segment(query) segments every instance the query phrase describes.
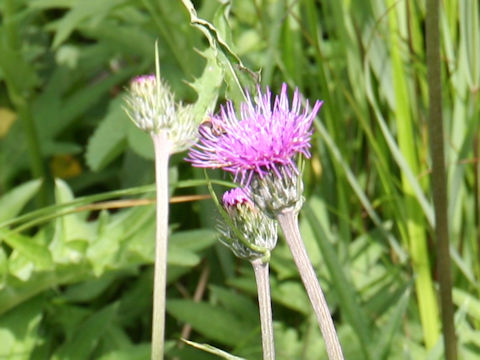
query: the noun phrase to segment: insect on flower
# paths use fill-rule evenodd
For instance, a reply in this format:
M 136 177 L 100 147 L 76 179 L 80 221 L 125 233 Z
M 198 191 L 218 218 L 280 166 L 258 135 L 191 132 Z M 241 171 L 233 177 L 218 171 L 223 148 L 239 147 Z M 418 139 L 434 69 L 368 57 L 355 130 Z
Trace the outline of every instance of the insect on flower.
M 203 120 L 200 124 L 200 127 L 207 129 L 215 136 L 219 136 L 224 135 L 226 131 L 218 121 L 214 121 L 214 119 L 211 119 L 213 118 L 209 116 Z

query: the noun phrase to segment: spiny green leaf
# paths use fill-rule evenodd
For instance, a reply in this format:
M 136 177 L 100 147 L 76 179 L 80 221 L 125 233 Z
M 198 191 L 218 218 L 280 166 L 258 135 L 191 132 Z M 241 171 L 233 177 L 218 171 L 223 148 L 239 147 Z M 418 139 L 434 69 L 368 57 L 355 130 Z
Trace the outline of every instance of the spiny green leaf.
M 53 263 L 51 255 L 47 248 L 42 244 L 37 243 L 35 239 L 19 234 L 15 233 L 5 234 L 1 234 L 5 232 L 0 230 L 0 237 L 8 244 L 10 248 L 18 252 L 22 256 L 31 261 L 39 268 L 43 270 L 53 267 Z
M 195 8 L 190 0 L 181 0 L 189 13 L 191 24 L 199 29 L 205 35 L 209 42 L 210 48 L 214 51 L 218 64 L 224 69 L 226 83 L 230 92 L 229 98 L 237 102 L 245 101 L 246 97 L 244 90 L 246 88 L 254 88 L 255 84 L 259 82 L 258 75 L 245 67 L 240 59 L 222 37 L 220 33 L 212 23 L 198 17 Z M 221 5 L 223 7 L 229 7 L 228 1 Z
M 224 77 L 224 70 L 219 66 L 215 51 L 211 48 L 208 48 L 200 53 L 206 60 L 205 67 L 201 76 L 188 84 L 195 90 L 198 95 L 198 97 L 194 105 L 193 112 L 194 112 L 196 121 L 200 123 L 201 121 L 205 120 L 205 117 L 214 112 L 221 84 Z

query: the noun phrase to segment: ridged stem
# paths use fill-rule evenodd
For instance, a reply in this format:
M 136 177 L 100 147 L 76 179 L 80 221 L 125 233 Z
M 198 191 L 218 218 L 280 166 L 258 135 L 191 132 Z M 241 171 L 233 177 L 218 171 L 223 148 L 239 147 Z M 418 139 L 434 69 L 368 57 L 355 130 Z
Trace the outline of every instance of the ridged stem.
M 318 279 L 314 270 L 301 237 L 298 225 L 298 215 L 296 211 L 287 210 L 281 213 L 276 217 L 280 225 L 297 267 L 318 321 L 326 346 L 329 360 L 344 360 L 342 351 L 329 309 Z
M 451 266 L 449 247 L 449 237 L 446 173 L 445 167 L 444 140 L 442 113 L 442 84 L 440 50 L 439 19 L 439 0 L 427 0 L 426 26 L 427 74 L 429 93 L 429 119 L 428 123 L 431 155 L 432 161 L 432 188 L 435 213 L 435 235 L 436 239 L 439 282 L 441 310 L 445 351 L 445 359 L 450 360 L 457 360 L 457 349 L 454 322 L 454 312 L 452 298 L 452 289 Z
M 253 267 L 257 286 L 259 309 L 261 325 L 263 356 L 263 360 L 275 360 L 275 356 L 274 335 L 272 317 L 270 289 L 269 274 L 269 262 L 264 262 L 260 259 L 256 259 L 251 262 Z
M 151 360 L 162 360 L 164 355 L 164 339 L 165 317 L 166 293 L 167 256 L 168 242 L 168 202 L 169 198 L 168 187 L 168 167 L 170 148 L 166 131 L 163 130 L 158 133 L 153 133 L 152 138 L 154 146 L 155 160 L 156 190 L 156 233 L 155 252 L 154 275 L 153 298 L 152 342 Z

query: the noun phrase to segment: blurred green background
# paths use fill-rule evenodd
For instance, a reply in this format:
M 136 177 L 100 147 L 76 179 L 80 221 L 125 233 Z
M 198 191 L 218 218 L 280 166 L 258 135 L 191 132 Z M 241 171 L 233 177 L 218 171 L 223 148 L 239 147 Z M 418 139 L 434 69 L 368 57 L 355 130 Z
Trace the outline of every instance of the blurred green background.
M 316 122 L 311 155 L 304 172 L 306 205 L 301 215 L 301 231 L 330 306 L 347 359 L 443 359 L 437 278 L 442 269 L 437 267 L 427 122 L 428 98 L 425 33 L 425 1 L 397 0 L 213 0 L 193 1 L 197 15 L 187 0 L 0 0 L 0 359 L 149 359 L 150 350 L 152 274 L 154 236 L 153 151 L 149 137 L 134 127 L 123 112 L 123 95 L 131 77 L 154 71 L 154 48 L 157 41 L 163 78 L 170 84 L 178 100 L 193 104 L 200 123 L 225 99 L 242 100 L 240 88 L 252 88 L 256 81 L 277 91 L 283 81 L 300 89 L 306 98 L 325 100 Z M 253 275 L 249 264 L 238 260 L 217 242 L 215 227 L 218 217 L 211 200 L 199 200 L 207 193 L 203 172 L 190 168 L 183 153 L 171 158 L 171 193 L 167 320 L 167 359 L 212 359 L 216 357 L 179 342 L 180 337 L 209 344 L 250 360 L 261 358 L 260 328 Z M 456 328 L 461 359 L 480 359 L 480 219 L 479 162 L 480 10 L 476 0 L 442 0 L 440 14 L 443 103 L 450 231 Z M 304 291 L 286 245 L 281 241 L 272 256 L 272 294 L 278 359 L 324 359 L 324 345 Z M 224 175 L 211 172 L 212 177 L 229 181 Z

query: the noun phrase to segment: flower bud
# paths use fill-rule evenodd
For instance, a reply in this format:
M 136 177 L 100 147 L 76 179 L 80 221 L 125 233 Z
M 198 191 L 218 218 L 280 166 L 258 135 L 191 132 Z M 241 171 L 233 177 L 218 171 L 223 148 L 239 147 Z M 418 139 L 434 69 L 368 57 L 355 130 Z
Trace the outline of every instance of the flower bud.
M 162 130 L 166 130 L 168 137 L 170 152 L 172 153 L 179 152 L 188 148 L 196 142 L 197 136 L 197 126 L 192 111 L 192 107 L 175 102 L 174 96 L 169 87 L 157 76 L 151 74 L 136 77 L 131 81 L 129 91 L 125 99 L 127 107 L 125 108 L 127 114 L 136 126 L 142 130 L 154 134 Z
M 251 197 L 256 206 L 270 218 L 275 219 L 283 211 L 290 211 L 299 212 L 304 202 L 303 191 L 303 181 L 298 173 L 282 166 L 277 168 L 278 173 L 271 172 L 261 176 L 257 175 L 253 176 L 250 186 L 251 190 Z
M 267 257 L 276 245 L 277 239 L 277 223 L 263 214 L 254 204 L 248 196 L 248 191 L 240 188 L 236 188 L 226 192 L 223 197 L 223 207 L 232 220 L 232 223 L 247 243 L 244 243 L 228 225 L 224 224 L 220 225 L 219 229 L 222 235 L 221 241 L 233 251 L 236 256 L 250 261 Z M 258 248 L 266 250 L 263 252 L 257 251 Z

